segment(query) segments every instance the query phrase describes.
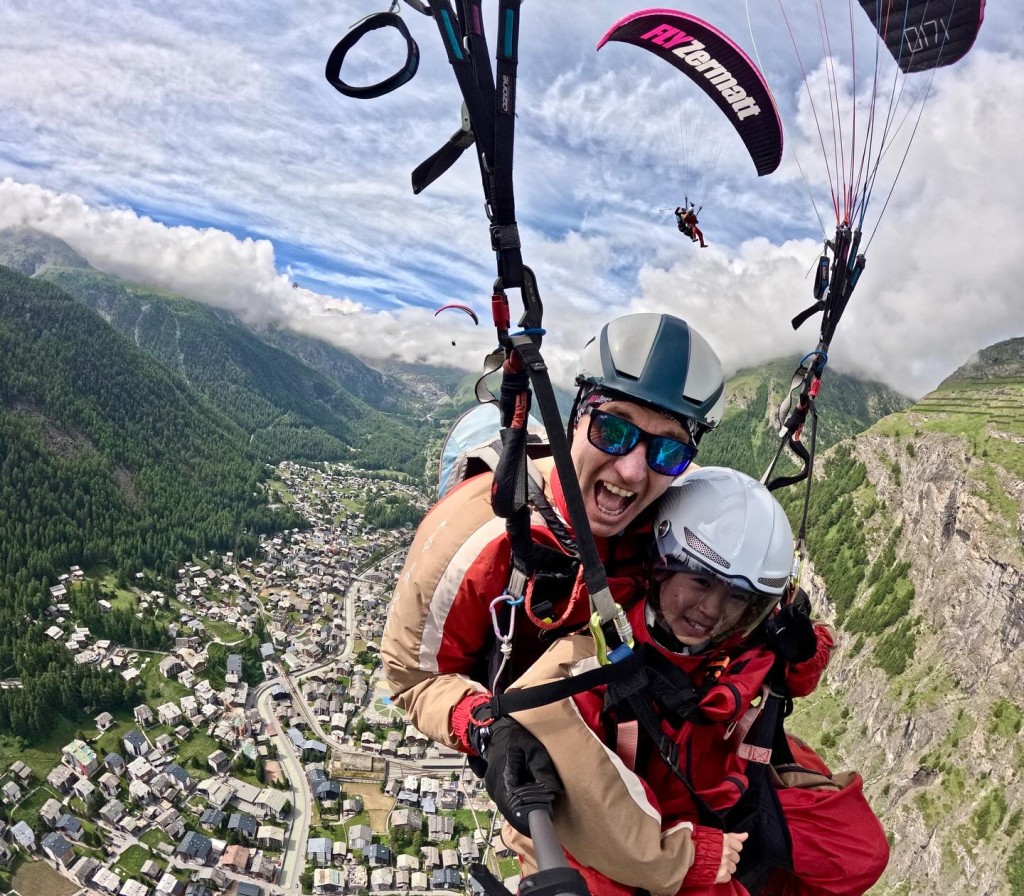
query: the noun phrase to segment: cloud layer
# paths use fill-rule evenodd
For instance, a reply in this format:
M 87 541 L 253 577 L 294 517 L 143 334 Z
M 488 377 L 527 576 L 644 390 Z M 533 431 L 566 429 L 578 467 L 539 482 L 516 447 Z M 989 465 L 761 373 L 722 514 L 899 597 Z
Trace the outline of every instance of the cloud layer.
M 53 2 L 42 12 L 16 0 L 0 9 L 0 176 L 0 226 L 26 223 L 64 239 L 98 268 L 159 285 L 255 320 L 270 320 L 349 348 L 371 360 L 393 355 L 476 368 L 494 341 L 486 326 L 493 269 L 473 151 L 419 197 L 411 195 L 408 172 L 456 129 L 460 101 L 432 22 L 402 7 L 422 52 L 421 71 L 404 89 L 363 103 L 336 95 L 321 74 L 330 47 L 367 9 L 353 1 L 327 15 L 313 3 L 226 2 L 209 8 L 154 10 L 139 2 Z M 781 355 L 797 358 L 817 344 L 816 321 L 793 333 L 788 320 L 812 301 L 806 273 L 821 250 L 822 235 L 796 168 L 820 153 L 802 85 L 783 51 L 758 37 L 758 50 L 787 127 L 787 158 L 777 175 L 757 180 L 742 152 L 727 152 L 701 217 L 710 247 L 700 251 L 677 232 L 669 211 L 709 165 L 704 160 L 686 172 L 678 128 L 700 119 L 692 98 L 620 45 L 592 50 L 601 32 L 629 9 L 605 0 L 572 17 L 560 4 L 524 5 L 516 153 L 517 207 L 525 259 L 537 274 L 545 306 L 545 354 L 557 379 L 568 381 L 577 349 L 607 318 L 633 310 L 665 310 L 684 316 L 708 338 L 731 370 Z M 1022 125 L 1006 111 L 1024 109 L 1024 65 L 1009 12 L 990 11 L 977 47 L 963 63 L 936 76 L 897 188 L 886 207 L 886 186 L 878 188 L 872 210 L 886 212 L 868 252 L 868 267 L 831 347 L 834 366 L 884 380 L 914 397 L 925 393 L 981 347 L 1024 332 L 1024 312 L 1012 291 L 1024 265 L 1014 224 L 1024 200 L 1018 160 Z M 369 81 L 397 65 L 402 49 L 383 31 L 378 45 L 349 61 Z M 479 329 L 466 319 L 433 318 L 433 310 L 446 301 L 468 302 L 482 315 Z M 696 10 L 749 45 L 742 16 L 727 28 L 720 6 L 705 1 Z M 715 135 L 697 126 L 705 152 Z M 896 150 L 885 168 L 899 170 Z

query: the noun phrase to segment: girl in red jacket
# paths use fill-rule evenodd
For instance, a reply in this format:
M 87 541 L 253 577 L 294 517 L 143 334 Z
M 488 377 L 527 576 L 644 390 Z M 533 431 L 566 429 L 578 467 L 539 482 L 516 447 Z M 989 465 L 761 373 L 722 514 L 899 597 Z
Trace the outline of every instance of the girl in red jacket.
M 861 777 L 854 772 L 832 775 L 813 752 L 783 735 L 770 714 L 779 702 L 768 698 L 768 687 L 799 698 L 815 688 L 834 644 L 827 626 L 810 622 L 805 596 L 777 608 L 788 591 L 794 544 L 786 514 L 763 485 L 737 471 L 711 467 L 691 472 L 661 500 L 654 525 L 658 556 L 650 594 L 628 612 L 651 682 L 639 696 L 625 698 L 615 682 L 515 716 L 548 750 L 564 791 L 554 808 L 555 829 L 572 863 L 585 875 L 593 896 L 626 896 L 645 889 L 655 896 L 678 894 L 785 894 L 789 896 L 860 896 L 879 878 L 889 858 L 885 833 L 863 796 Z M 517 684 L 518 688 L 577 675 L 597 666 L 593 641 L 585 635 L 559 641 Z M 491 749 L 501 751 L 517 724 L 506 719 L 496 725 Z M 532 871 L 530 841 L 506 829 L 506 836 L 525 858 L 524 871 Z M 501 757 L 488 753 L 488 765 L 502 768 Z

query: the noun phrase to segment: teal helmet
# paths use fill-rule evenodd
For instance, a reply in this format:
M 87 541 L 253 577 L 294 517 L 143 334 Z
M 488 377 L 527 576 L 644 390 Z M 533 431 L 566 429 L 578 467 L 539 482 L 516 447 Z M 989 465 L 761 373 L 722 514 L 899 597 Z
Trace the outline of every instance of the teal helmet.
M 580 388 L 576 398 L 577 409 L 583 398 L 594 391 L 646 405 L 677 418 L 687 429 L 696 444 L 704 433 L 714 428 L 721 420 L 725 403 L 724 376 L 720 360 L 706 340 L 683 320 L 672 315 L 655 313 L 635 313 L 611 320 L 582 350 L 578 363 L 576 382 Z M 569 420 L 576 421 L 575 409 Z

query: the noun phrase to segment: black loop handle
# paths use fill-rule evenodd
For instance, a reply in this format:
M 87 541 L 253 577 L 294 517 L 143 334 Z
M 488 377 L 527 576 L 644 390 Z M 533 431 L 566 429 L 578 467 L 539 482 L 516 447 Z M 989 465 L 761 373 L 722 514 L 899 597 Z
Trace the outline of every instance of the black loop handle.
M 343 95 L 354 98 L 371 99 L 387 94 L 409 81 L 417 71 L 419 60 L 419 49 L 401 16 L 393 12 L 383 12 L 371 15 L 357 24 L 337 44 L 331 52 L 326 65 L 325 75 L 328 82 Z M 366 33 L 384 27 L 395 27 L 406 41 L 407 55 L 403 66 L 391 76 L 375 84 L 360 87 L 347 84 L 341 79 L 341 70 L 346 54 Z

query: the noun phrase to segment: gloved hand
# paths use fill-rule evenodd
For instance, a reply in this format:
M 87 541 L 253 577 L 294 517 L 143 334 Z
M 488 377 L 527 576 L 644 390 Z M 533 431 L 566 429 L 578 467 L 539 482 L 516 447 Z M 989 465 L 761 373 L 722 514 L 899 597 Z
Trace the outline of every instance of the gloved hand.
M 813 657 L 817 649 L 817 637 L 810 616 L 811 607 L 809 597 L 801 587 L 796 593 L 792 600 L 781 608 L 777 613 L 768 617 L 764 624 L 764 643 L 779 656 L 791 664 L 803 663 Z
M 485 780 L 488 792 L 503 816 L 520 833 L 529 836 L 528 816 L 535 808 L 550 811 L 556 797 L 562 794 L 564 790 L 548 751 L 525 727 L 509 717 L 501 717 L 490 728 L 490 736 L 486 751 L 487 766 Z

